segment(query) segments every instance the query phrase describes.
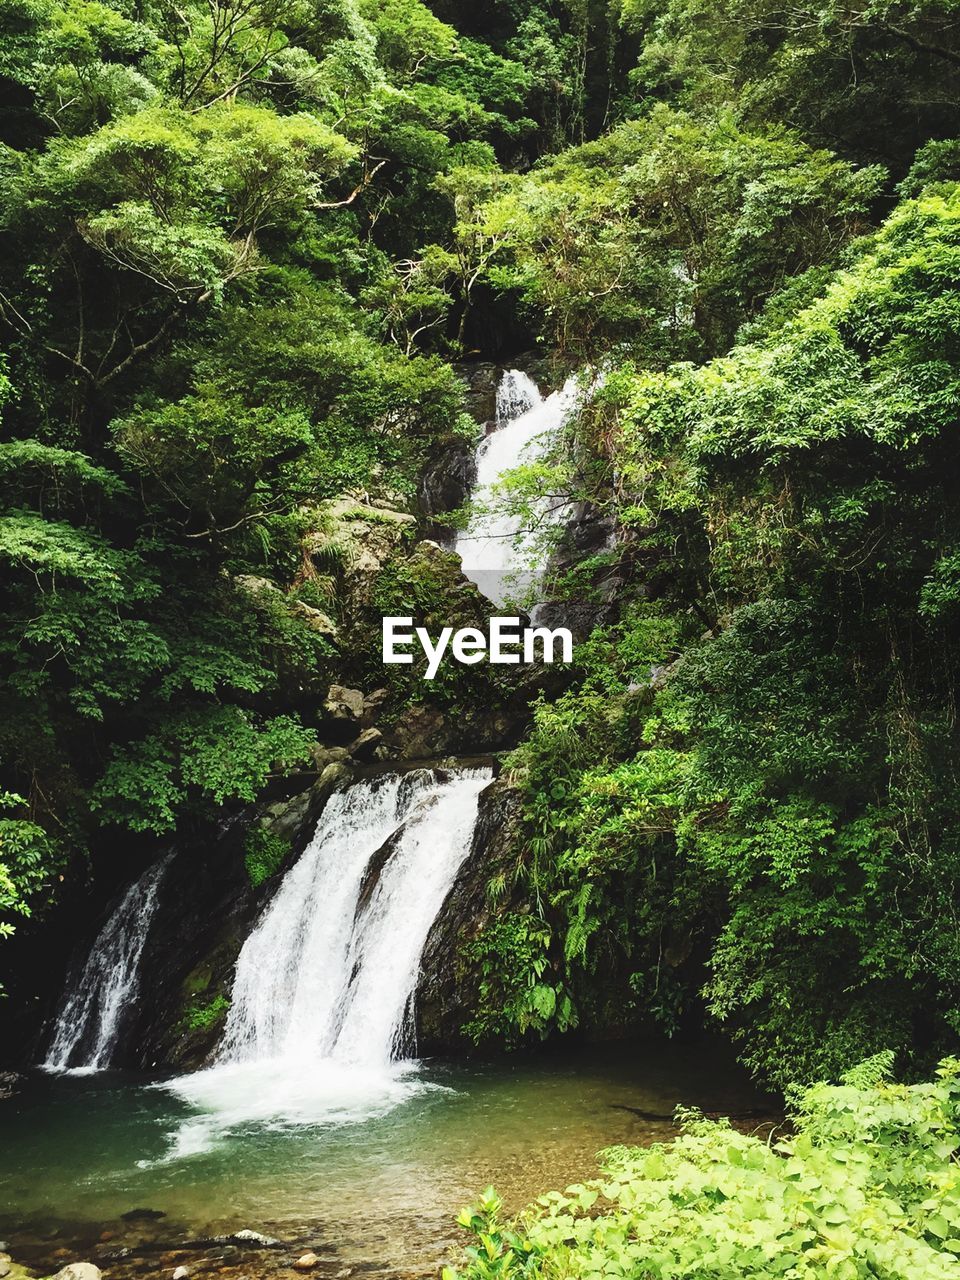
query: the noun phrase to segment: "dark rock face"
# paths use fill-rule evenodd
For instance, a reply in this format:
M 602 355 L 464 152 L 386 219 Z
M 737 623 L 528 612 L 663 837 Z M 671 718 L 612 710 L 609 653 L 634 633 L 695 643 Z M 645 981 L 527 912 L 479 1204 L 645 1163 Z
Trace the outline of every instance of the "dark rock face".
M 195 856 L 187 844 L 172 861 L 142 961 L 144 975 L 140 997 L 122 1065 L 146 1069 L 164 1066 L 194 1069 L 208 1062 L 217 1045 L 227 1012 L 235 963 L 242 944 L 280 882 L 281 875 L 272 876 L 255 890 L 246 872 L 244 842 L 253 821 L 291 846 L 285 867 L 305 849 L 329 796 L 352 777 L 351 770 L 341 762 L 330 762 L 310 788 L 253 813 L 240 814 Z
M 492 916 L 485 889 L 490 878 L 511 858 L 512 839 L 519 813 L 519 794 L 500 778 L 483 791 L 471 851 L 432 928 L 423 953 L 415 1001 L 417 1053 L 427 1055 L 453 1051 L 469 1052 L 474 1046 L 461 1029 L 478 1005 L 480 976 L 464 958 L 464 948 L 481 933 Z
M 553 627 L 564 626 L 570 628 L 576 641 L 583 641 L 597 625 L 612 621 L 616 615 L 619 583 L 615 575 L 605 574 L 601 569 L 585 586 L 587 599 L 549 601 L 538 607 L 537 624 Z M 590 504 L 578 503 L 549 566 L 552 573 L 566 573 L 610 548 L 613 542 L 614 528 L 612 520 Z
M 476 464 L 473 447 L 468 441 L 458 440 L 450 444 L 423 473 L 418 492 L 418 503 L 427 536 L 447 547 L 452 546 L 455 532 L 436 518 L 447 514 L 463 506 L 469 496 L 476 478 Z
M 481 426 L 495 418 L 497 389 L 504 367 L 491 362 L 476 361 L 464 361 L 452 366 L 465 385 L 465 409 Z

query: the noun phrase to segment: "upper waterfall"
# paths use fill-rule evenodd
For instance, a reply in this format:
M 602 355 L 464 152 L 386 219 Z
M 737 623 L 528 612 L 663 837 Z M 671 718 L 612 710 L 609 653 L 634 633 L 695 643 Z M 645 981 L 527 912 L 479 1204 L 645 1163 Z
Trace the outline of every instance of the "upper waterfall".
M 172 855 L 168 854 L 150 868 L 128 888 L 97 937 L 75 982 L 68 986 L 57 1017 L 52 1038 L 43 1067 L 52 1071 L 92 1072 L 109 1067 L 124 1016 L 136 998 L 140 979 L 139 965 L 150 927 L 158 902 L 159 889 Z
M 504 372 L 496 392 L 496 427 L 480 444 L 476 453 L 476 482 L 472 498 L 477 508 L 454 545 L 465 573 L 491 602 L 501 607 L 526 587 L 537 585 L 542 575 L 533 562 L 537 553 L 537 530 L 561 523 L 567 514 L 567 503 L 544 494 L 532 504 L 532 520 L 526 520 L 520 515 L 497 510 L 497 485 L 509 471 L 523 464 L 546 460 L 578 401 L 578 381 L 572 376 L 561 389 L 544 398 L 532 378 L 517 369 Z

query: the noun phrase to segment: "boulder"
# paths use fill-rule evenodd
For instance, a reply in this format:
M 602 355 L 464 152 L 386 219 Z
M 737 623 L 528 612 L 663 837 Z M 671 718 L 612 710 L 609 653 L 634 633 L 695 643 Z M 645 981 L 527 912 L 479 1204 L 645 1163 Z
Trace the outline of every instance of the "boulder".
M 331 685 L 324 703 L 324 711 L 331 718 L 335 720 L 352 720 L 359 721 L 363 713 L 364 707 L 364 694 L 359 690 L 339 685 Z
M 335 622 L 324 612 L 298 600 L 293 605 L 294 612 L 302 618 L 309 629 L 332 640 L 337 638 L 338 630 Z
M 416 529 L 417 518 L 408 512 L 374 504 L 367 499 L 346 495 L 327 504 L 318 514 L 322 526 L 304 536 L 303 552 L 321 573 L 328 573 L 332 555 L 336 559 L 338 593 L 345 617 L 354 617 L 357 606 L 369 601 L 378 572 Z
M 218 1245 L 232 1245 L 250 1248 L 278 1248 L 283 1246 L 283 1242 L 277 1239 L 250 1229 L 242 1229 L 227 1235 L 213 1237 L 211 1243 Z
M 348 764 L 350 760 L 350 751 L 342 746 L 326 747 L 316 743 L 311 749 L 311 754 L 318 773 L 321 774 L 328 765 L 337 763 Z
M 371 502 L 358 500 L 347 495 L 335 500 L 328 505 L 325 513 L 328 518 L 352 523 L 381 524 L 399 527 L 411 526 L 416 523 L 416 517 L 405 511 L 398 511 L 394 507 L 377 505 Z
M 348 753 L 345 757 L 337 756 L 325 762 L 315 783 L 307 789 L 287 799 L 275 802 L 268 806 L 261 819 L 261 825 L 272 834 L 295 845 L 298 835 L 315 824 L 330 794 L 350 777 L 350 770 L 346 761 L 350 758 Z
M 368 759 L 373 755 L 375 748 L 382 742 L 383 734 L 379 729 L 371 727 L 363 730 L 349 748 L 350 755 L 358 759 Z
M 55 1280 L 101 1280 L 102 1273 L 98 1267 L 93 1263 L 81 1261 L 68 1264 L 56 1273 Z
M 249 574 L 241 574 L 234 577 L 233 582 L 240 588 L 253 596 L 272 593 L 280 594 L 280 590 L 277 585 L 265 577 Z
M 390 696 L 390 690 L 386 688 L 379 688 L 364 696 L 363 713 L 360 724 L 365 728 L 371 727 L 379 717 Z

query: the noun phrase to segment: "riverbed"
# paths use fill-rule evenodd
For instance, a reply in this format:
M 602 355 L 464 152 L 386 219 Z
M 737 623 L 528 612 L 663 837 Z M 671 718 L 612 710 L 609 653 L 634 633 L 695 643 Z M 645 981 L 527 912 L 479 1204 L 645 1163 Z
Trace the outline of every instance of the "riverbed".
M 758 1094 L 718 1046 L 649 1044 L 556 1057 L 526 1056 L 486 1063 L 404 1063 L 377 1080 L 350 1075 L 336 1082 L 307 1072 L 295 1082 L 262 1068 L 254 1078 L 213 1072 L 177 1080 L 149 1080 L 116 1073 L 27 1077 L 14 1097 L 0 1103 L 3 1156 L 0 1172 L 0 1234 L 18 1259 L 46 1275 L 71 1258 L 95 1260 L 109 1276 L 168 1275 L 181 1263 L 196 1275 L 249 1276 L 283 1274 L 306 1249 L 318 1253 L 317 1276 L 431 1277 L 465 1242 L 454 1220 L 459 1208 L 492 1183 L 513 1211 L 546 1190 L 591 1175 L 597 1151 L 607 1146 L 668 1140 L 675 1132 L 670 1116 L 678 1103 L 735 1115 L 738 1128 L 761 1128 L 776 1119 L 776 1103 Z M 201 1242 L 242 1230 L 255 1231 L 283 1243 L 271 1249 Z

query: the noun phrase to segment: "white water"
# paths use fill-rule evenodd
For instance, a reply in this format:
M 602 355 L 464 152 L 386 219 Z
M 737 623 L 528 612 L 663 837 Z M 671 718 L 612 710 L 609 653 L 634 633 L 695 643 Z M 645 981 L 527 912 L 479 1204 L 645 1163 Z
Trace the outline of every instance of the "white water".
M 421 770 L 358 782 L 330 798 L 309 846 L 289 872 L 242 949 L 237 963 L 230 1012 L 215 1065 L 167 1086 L 204 1113 L 187 1121 L 174 1137 L 169 1159 L 205 1149 L 219 1134 L 252 1124 L 275 1125 L 345 1123 L 384 1113 L 425 1086 L 417 1080 L 416 1063 L 400 1059 L 407 1041 L 421 956 L 430 929 L 470 849 L 480 793 L 492 776 L 487 768 L 439 772 Z
M 545 568 L 535 562 L 545 554 L 537 536 L 544 530 L 562 523 L 568 515 L 567 504 L 547 493 L 534 500 L 529 518 L 504 511 L 497 488 L 507 472 L 520 465 L 545 460 L 578 402 L 578 385 L 575 378 L 568 379 L 563 388 L 543 399 L 534 380 L 516 369 L 504 373 L 497 391 L 496 429 L 481 442 L 476 454 L 477 478 L 472 500 L 478 507 L 454 545 L 465 573 L 491 602 L 502 607 L 514 597 L 523 595 L 523 588 L 537 588 Z
M 122 1018 L 137 996 L 140 978 L 139 964 L 157 905 L 160 886 L 172 855 L 167 855 L 142 875 L 127 891 L 95 940 L 77 980 L 67 991 L 57 1018 L 53 1036 L 43 1068 L 51 1071 L 87 1074 L 109 1067 Z

